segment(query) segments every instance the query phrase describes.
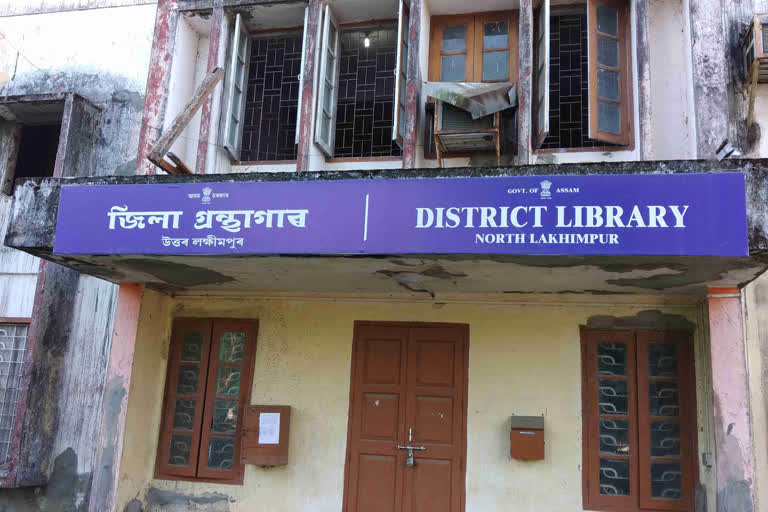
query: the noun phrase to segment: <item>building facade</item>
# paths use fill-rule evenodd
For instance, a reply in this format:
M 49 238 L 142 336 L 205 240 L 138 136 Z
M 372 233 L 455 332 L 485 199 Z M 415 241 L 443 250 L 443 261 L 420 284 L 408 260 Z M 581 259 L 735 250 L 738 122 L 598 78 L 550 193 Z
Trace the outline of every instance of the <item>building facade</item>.
M 760 74 L 763 4 L 652 0 L 537 1 L 360 0 L 160 0 L 4 6 L 0 150 L 4 190 L 3 325 L 13 358 L 3 406 L 0 447 L 6 446 L 0 510 L 427 511 L 533 510 L 750 512 L 768 507 L 768 280 L 768 163 L 761 135 L 767 102 Z

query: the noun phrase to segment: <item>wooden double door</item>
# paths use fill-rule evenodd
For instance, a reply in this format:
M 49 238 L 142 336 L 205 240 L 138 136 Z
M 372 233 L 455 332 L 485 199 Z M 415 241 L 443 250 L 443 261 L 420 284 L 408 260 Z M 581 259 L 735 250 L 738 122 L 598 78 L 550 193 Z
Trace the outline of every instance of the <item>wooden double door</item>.
M 464 511 L 466 452 L 468 326 L 456 324 L 424 324 L 357 322 L 355 326 L 344 500 L 344 511 L 351 512 L 459 512 Z

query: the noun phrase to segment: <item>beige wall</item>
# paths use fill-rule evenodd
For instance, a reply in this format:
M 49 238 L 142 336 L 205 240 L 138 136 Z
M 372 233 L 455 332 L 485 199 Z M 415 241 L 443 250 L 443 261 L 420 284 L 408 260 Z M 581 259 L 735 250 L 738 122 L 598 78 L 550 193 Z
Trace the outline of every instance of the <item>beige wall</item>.
M 470 323 L 467 489 L 467 512 L 506 510 L 514 502 L 516 511 L 581 511 L 581 453 L 579 327 L 594 315 L 628 316 L 653 308 L 699 321 L 696 306 L 507 303 L 439 304 L 374 301 L 235 298 L 201 298 L 173 299 L 146 291 L 128 407 L 128 421 L 118 493 L 118 511 L 133 498 L 143 499 L 149 487 L 173 491 L 183 496 L 217 492 L 230 496 L 229 511 L 249 510 L 335 512 L 341 511 L 353 325 L 354 320 L 436 321 Z M 209 317 L 254 317 L 260 320 L 252 403 L 292 405 L 290 460 L 288 467 L 269 469 L 246 466 L 244 486 L 233 486 L 152 480 L 168 349 L 171 315 Z M 508 429 L 511 415 L 545 415 L 547 440 L 545 462 L 521 462 L 510 460 Z M 711 416 L 705 392 L 700 394 L 699 418 Z M 700 451 L 712 451 L 707 427 L 700 434 Z M 697 338 L 699 368 L 709 366 L 701 360 L 707 352 Z M 707 372 L 697 371 L 700 391 Z M 702 480 L 708 484 L 709 471 L 702 467 Z M 176 510 L 162 507 L 148 510 Z
M 768 435 L 768 366 L 768 288 L 768 275 L 765 274 L 746 287 L 743 293 L 743 301 L 745 313 L 745 323 L 750 394 L 753 441 L 753 450 L 755 457 L 755 476 L 756 510 L 768 510 Z

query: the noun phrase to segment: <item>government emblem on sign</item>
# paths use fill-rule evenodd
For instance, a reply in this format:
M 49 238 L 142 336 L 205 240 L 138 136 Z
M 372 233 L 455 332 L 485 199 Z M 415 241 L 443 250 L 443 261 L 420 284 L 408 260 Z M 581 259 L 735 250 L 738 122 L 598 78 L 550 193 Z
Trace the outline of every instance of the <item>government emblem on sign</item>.
M 545 181 L 540 182 L 540 185 L 542 190 L 540 196 L 543 199 L 550 199 L 552 194 L 551 195 L 550 189 L 553 183 L 548 180 L 543 180 Z
M 211 199 L 212 189 L 209 187 L 205 187 L 202 192 L 203 192 L 202 203 L 207 204 L 211 203 Z

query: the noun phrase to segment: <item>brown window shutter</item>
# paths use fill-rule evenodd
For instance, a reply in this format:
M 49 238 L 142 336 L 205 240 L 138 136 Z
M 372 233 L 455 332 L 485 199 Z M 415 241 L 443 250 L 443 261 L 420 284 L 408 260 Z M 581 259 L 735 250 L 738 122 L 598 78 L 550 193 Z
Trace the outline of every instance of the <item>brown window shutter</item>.
M 262 466 L 273 466 L 284 465 L 288 464 L 289 447 L 291 406 L 266 406 L 252 405 L 246 407 L 243 419 L 241 447 L 240 455 L 242 464 L 250 464 Z M 259 444 L 259 431 L 260 417 L 262 413 L 273 414 L 279 414 L 280 424 L 278 442 L 274 444 Z
M 627 0 L 588 0 L 588 15 L 589 109 L 588 115 L 589 125 L 589 137 L 595 140 L 622 145 L 630 145 L 633 128 L 632 90 L 629 10 Z
M 633 331 L 595 331 L 583 329 L 582 334 L 583 355 L 582 368 L 583 421 L 584 481 L 584 508 L 600 510 L 630 510 L 637 507 L 639 491 L 637 483 L 638 466 L 636 381 L 635 368 L 635 337 Z
M 696 478 L 695 457 L 695 403 L 692 347 L 689 333 L 669 331 L 639 331 L 637 335 L 638 370 L 638 392 L 640 507 L 644 509 L 685 511 L 693 509 L 693 489 Z
M 200 440 L 211 337 L 211 320 L 185 319 L 176 319 L 173 327 L 160 437 L 156 465 L 157 476 L 195 477 L 196 473 Z
M 249 403 L 255 359 L 257 328 L 257 322 L 250 320 L 216 319 L 213 323 L 209 369 L 209 376 L 207 384 L 205 414 L 202 424 L 200 450 L 197 472 L 197 477 L 227 481 L 233 483 L 242 482 L 244 470 L 238 456 L 240 449 L 240 432 L 243 414 Z

